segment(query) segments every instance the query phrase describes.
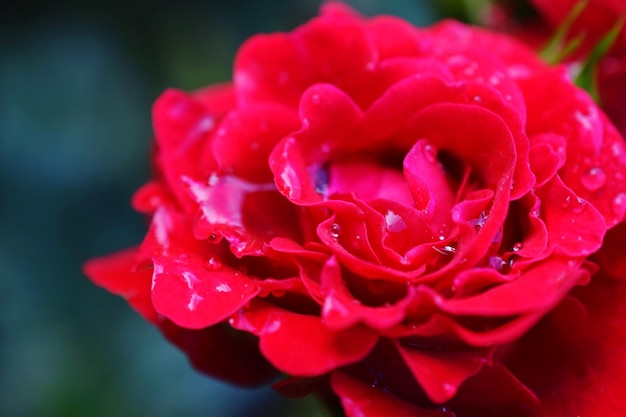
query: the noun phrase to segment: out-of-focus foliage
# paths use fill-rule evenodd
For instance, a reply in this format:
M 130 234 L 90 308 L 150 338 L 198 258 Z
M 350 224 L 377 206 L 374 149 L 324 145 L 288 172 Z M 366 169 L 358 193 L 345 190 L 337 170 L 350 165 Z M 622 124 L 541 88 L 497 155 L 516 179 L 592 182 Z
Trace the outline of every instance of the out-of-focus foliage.
M 303 0 L 191 1 L 107 0 L 83 1 L 71 0 L 23 2 L 5 1 L 0 12 L 0 257 L 0 415 L 5 416 L 241 416 L 321 416 L 312 401 L 286 401 L 269 389 L 241 390 L 194 373 L 182 354 L 168 344 L 153 327 L 142 321 L 123 301 L 92 285 L 81 273 L 81 265 L 87 258 L 140 242 L 147 224 L 129 208 L 130 195 L 148 176 L 147 156 L 151 145 L 150 106 L 159 93 L 170 86 L 189 90 L 229 78 L 236 47 L 253 33 L 290 29 L 315 14 L 319 1 Z M 427 24 L 439 17 L 431 0 L 354 0 L 348 2 L 367 15 L 386 13 L 399 15 L 417 24 Z

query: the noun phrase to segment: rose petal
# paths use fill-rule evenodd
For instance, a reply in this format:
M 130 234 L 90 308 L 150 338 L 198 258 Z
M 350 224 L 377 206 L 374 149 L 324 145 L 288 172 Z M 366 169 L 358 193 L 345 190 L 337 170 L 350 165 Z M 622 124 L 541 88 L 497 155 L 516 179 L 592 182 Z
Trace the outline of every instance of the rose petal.
M 94 283 L 117 295 L 121 296 L 137 311 L 147 320 L 153 323 L 157 323 L 157 313 L 152 304 L 150 293 L 152 270 L 149 266 L 138 266 L 136 258 L 139 248 L 130 248 L 111 255 L 93 259 L 85 263 L 83 271 Z
M 213 174 L 206 184 L 184 177 L 189 194 L 198 205 L 200 214 L 194 224 L 194 233 L 197 239 L 206 239 L 217 241 L 222 235 L 230 242 L 233 253 L 238 256 L 263 254 L 263 248 L 273 237 L 280 236 L 300 241 L 297 222 L 285 222 L 284 218 L 297 218 L 294 207 L 277 191 L 273 183 L 259 184 L 251 183 L 230 175 L 219 177 Z
M 623 394 L 623 388 L 626 384 L 626 338 L 624 330 L 626 287 L 622 282 L 613 281 L 597 275 L 588 286 L 578 288 L 574 293 L 582 301 L 582 306 L 569 300 L 557 308 L 555 312 L 523 338 L 506 360 L 507 364 L 526 383 L 540 394 L 542 405 L 536 416 L 541 417 L 587 416 L 592 417 L 620 417 L 626 409 L 626 400 Z M 587 319 L 584 308 L 590 313 Z
M 602 213 L 607 226 L 611 227 L 626 217 L 626 204 L 622 204 L 623 180 L 626 176 L 626 151 L 623 140 L 617 131 L 600 111 L 587 93 L 573 86 L 564 68 L 538 72 L 526 79 L 520 81 L 528 106 L 529 112 L 527 129 L 530 136 L 542 134 L 557 134 L 567 138 L 567 156 L 565 164 L 559 173 L 564 183 L 578 195 L 588 201 Z M 549 113 L 542 110 L 549 107 Z M 552 91 L 547 96 L 544 91 Z
M 225 266 L 217 267 L 203 264 L 208 260 L 187 253 L 185 256 L 154 257 L 154 272 L 152 284 L 152 301 L 156 310 L 161 314 L 180 326 L 191 329 L 198 329 L 216 324 L 226 319 L 238 310 L 259 293 L 259 289 L 253 280 L 232 269 Z
M 385 329 L 395 325 L 403 319 L 409 296 L 390 306 L 370 307 L 362 304 L 350 293 L 343 280 L 339 264 L 335 258 L 331 257 L 324 265 L 321 275 L 321 283 L 324 300 L 322 311 L 322 317 L 326 326 L 333 330 L 341 330 L 349 328 L 360 322 L 374 329 Z
M 433 230 L 439 230 L 443 224 L 450 220 L 450 211 L 454 203 L 455 197 L 442 166 L 437 159 L 437 149 L 425 139 L 419 139 L 406 156 L 403 162 L 404 174 L 417 208 L 426 210 L 431 215 Z
M 481 351 L 446 351 L 428 350 L 416 348 L 396 342 L 395 345 L 416 380 L 434 403 L 441 404 L 450 400 L 455 396 L 460 385 L 468 378 L 476 374 L 486 365 L 491 365 L 491 359 L 492 349 L 485 349 Z
M 356 160 L 358 161 L 341 162 L 333 163 L 329 169 L 327 195 L 331 196 L 334 194 L 346 194 L 353 193 L 359 199 L 367 202 L 376 199 L 386 199 L 400 203 L 409 206 L 413 206 L 413 199 L 408 189 L 406 181 L 401 173 L 394 169 L 382 167 L 375 161 L 363 160 L 365 161 Z
M 189 200 L 183 188 L 181 188 L 180 177 L 184 175 L 198 177 L 212 168 L 212 161 L 201 161 L 202 149 L 218 123 L 218 115 L 212 114 L 195 97 L 177 90 L 171 89 L 166 91 L 158 98 L 153 107 L 153 121 L 155 134 L 158 147 L 157 160 L 173 193 L 185 207 L 189 207 Z
M 511 417 L 534 416 L 533 412 L 538 408 L 539 400 L 535 394 L 525 386 L 505 367 L 496 361 L 491 367 L 483 367 L 478 374 L 468 379 L 460 388 L 457 395 L 450 404 L 450 410 L 462 410 L 463 416 L 472 417 L 499 417 L 504 416 Z
M 269 169 L 267 159 L 272 149 L 283 137 L 299 128 L 300 123 L 296 113 L 293 109 L 275 104 L 264 103 L 246 106 L 230 112 L 222 122 L 211 143 L 211 151 L 220 172 L 231 174 L 253 182 L 268 182 L 273 179 Z
M 595 207 L 579 197 L 561 181 L 559 177 L 555 177 L 535 192 L 541 201 L 542 217 L 548 231 L 548 245 L 557 253 L 574 257 L 581 256 L 586 256 L 598 250 L 601 246 L 606 228 L 604 220 L 602 216 Z
M 319 317 L 293 313 L 263 302 L 255 302 L 250 308 L 238 313 L 231 321 L 231 325 L 235 328 L 253 333 L 260 337 L 260 349 L 264 356 L 279 370 L 294 376 L 314 376 L 323 374 L 333 369 L 359 361 L 371 350 L 378 340 L 378 335 L 373 331 L 363 326 L 355 326 L 349 329 L 337 332 L 327 328 Z
M 521 272 L 520 276 L 509 282 L 504 282 L 474 296 L 456 299 L 441 300 L 438 304 L 441 309 L 452 314 L 492 317 L 501 316 L 513 316 L 519 314 L 546 311 L 555 306 L 573 286 L 584 282 L 589 276 L 588 271 L 579 268 L 576 262 L 571 263 L 568 258 L 554 258 L 540 263 Z M 474 269 L 463 273 L 469 275 L 478 275 L 485 273 L 479 269 Z
M 445 410 L 445 408 L 439 409 L 430 409 L 420 408 L 414 405 L 404 401 L 393 395 L 372 387 L 350 377 L 344 373 L 337 371 L 331 374 L 331 385 L 333 390 L 340 398 L 347 417 L 385 417 L 389 416 L 406 417 L 454 417 L 454 414 Z

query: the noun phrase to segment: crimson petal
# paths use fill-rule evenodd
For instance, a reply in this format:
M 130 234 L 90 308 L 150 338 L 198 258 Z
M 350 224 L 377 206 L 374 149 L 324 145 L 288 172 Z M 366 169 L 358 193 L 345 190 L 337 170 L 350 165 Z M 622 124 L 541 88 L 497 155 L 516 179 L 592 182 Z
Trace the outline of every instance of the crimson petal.
M 240 272 L 224 267 L 218 271 L 208 271 L 204 265 L 205 260 L 197 257 L 171 256 L 169 257 L 155 257 L 154 262 L 154 270 L 152 300 L 156 310 L 163 315 L 182 327 L 193 329 L 197 329 L 213 325 L 226 319 L 238 310 L 251 299 L 258 294 L 259 288 L 252 279 L 244 276 Z
M 253 333 L 260 337 L 260 349 L 264 356 L 279 370 L 294 376 L 314 376 L 321 375 L 336 368 L 356 362 L 364 358 L 374 346 L 379 338 L 376 332 L 360 325 L 341 331 L 333 331 L 326 327 L 320 317 L 294 313 L 260 301 L 251 304 L 250 308 L 241 311 L 231 319 L 231 325 L 235 328 Z
M 347 417 L 386 417 L 390 416 L 399 417 L 455 417 L 454 413 L 446 411 L 445 408 L 439 409 L 430 409 L 420 408 L 414 405 L 404 401 L 393 395 L 365 384 L 349 376 L 342 372 L 336 371 L 331 374 L 331 386 L 333 390 L 340 398 Z
M 492 349 L 458 351 L 454 350 L 450 351 L 445 350 L 439 351 L 431 349 L 427 350 L 413 347 L 396 341 L 395 346 L 415 378 L 432 401 L 439 404 L 445 403 L 455 395 L 460 385 L 468 378 L 476 374 L 486 365 L 491 363 Z
M 157 323 L 157 313 L 154 308 L 150 296 L 150 288 L 152 277 L 152 268 L 137 266 L 137 248 L 130 248 L 113 254 L 90 260 L 83 267 L 84 273 L 96 284 L 113 293 L 121 296 L 149 322 Z

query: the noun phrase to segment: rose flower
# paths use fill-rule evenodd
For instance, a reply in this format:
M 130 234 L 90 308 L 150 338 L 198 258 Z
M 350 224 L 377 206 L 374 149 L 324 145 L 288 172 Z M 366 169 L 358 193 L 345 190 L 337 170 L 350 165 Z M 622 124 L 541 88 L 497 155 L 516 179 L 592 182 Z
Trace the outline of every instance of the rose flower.
M 132 198 L 135 209 L 152 217 L 150 229 L 140 246 L 87 263 L 85 271 L 94 282 L 123 297 L 188 355 L 199 370 L 238 384 L 255 385 L 284 374 L 291 376 L 275 387 L 288 396 L 322 393 L 328 401 L 340 401 L 346 416 L 514 416 L 619 415 L 595 404 L 596 375 L 614 407 L 626 405 L 619 395 L 621 377 L 605 372 L 604 357 L 625 363 L 612 347 L 626 345 L 625 337 L 609 330 L 619 328 L 615 311 L 626 295 L 624 288 L 605 279 L 588 257 L 600 249 L 606 232 L 626 216 L 626 150 L 618 132 L 586 93 L 573 85 L 563 67 L 548 67 L 529 49 L 511 38 L 450 21 L 418 29 L 395 17 L 362 18 L 341 4 L 326 4 L 320 16 L 289 33 L 258 35 L 244 43 L 235 61 L 233 82 L 189 93 L 169 89 L 155 103 L 153 113 L 156 143 L 154 177 Z M 590 343 L 603 339 L 614 345 Z

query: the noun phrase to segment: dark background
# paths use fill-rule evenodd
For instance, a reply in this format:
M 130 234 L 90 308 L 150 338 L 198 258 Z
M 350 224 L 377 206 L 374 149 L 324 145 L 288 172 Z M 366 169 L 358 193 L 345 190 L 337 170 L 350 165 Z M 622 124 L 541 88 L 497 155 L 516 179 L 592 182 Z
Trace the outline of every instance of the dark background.
M 161 91 L 171 86 L 187 90 L 230 79 L 231 65 L 238 46 L 253 33 L 289 30 L 316 14 L 320 1 L 305 0 L 255 1 L 183 1 L 113 0 L 83 1 L 64 0 L 40 2 L 16 1 L 0 5 L 0 416 L 168 416 L 321 416 L 312 400 L 290 401 L 279 398 L 271 389 L 242 390 L 194 373 L 183 355 L 167 343 L 158 332 L 131 310 L 124 301 L 91 284 L 81 273 L 81 265 L 86 259 L 138 243 L 145 232 L 146 222 L 128 206 L 133 190 L 149 177 L 148 154 L 151 138 L 150 106 Z M 384 13 L 399 15 L 416 24 L 427 24 L 442 16 L 441 2 L 422 0 L 354 0 L 348 2 L 367 15 Z

